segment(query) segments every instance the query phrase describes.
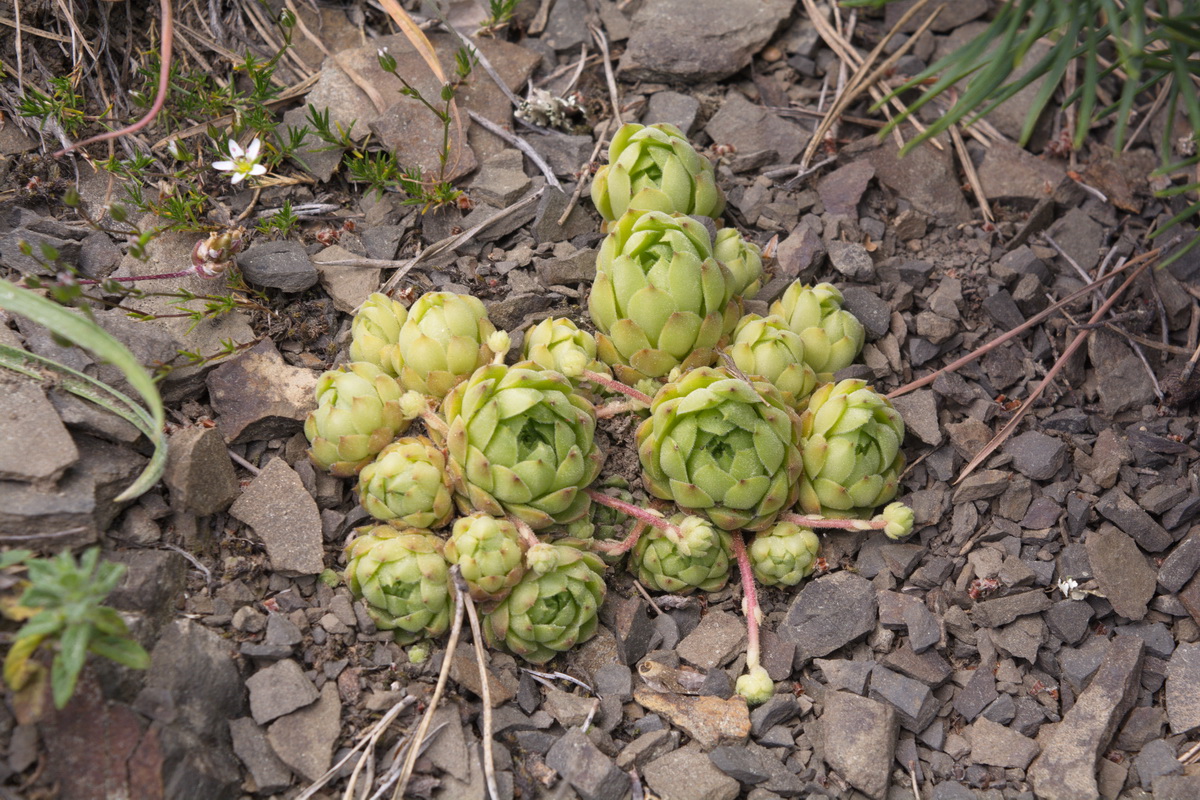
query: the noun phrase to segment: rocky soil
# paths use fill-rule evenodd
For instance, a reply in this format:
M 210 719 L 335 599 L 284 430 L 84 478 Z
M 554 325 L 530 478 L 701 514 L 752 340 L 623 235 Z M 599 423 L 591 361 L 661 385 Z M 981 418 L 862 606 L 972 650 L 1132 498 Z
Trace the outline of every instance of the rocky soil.
M 959 471 L 1007 421 L 1101 301 L 1086 298 L 975 362 L 895 400 L 909 428 L 902 498 L 916 509 L 917 532 L 903 544 L 865 533 L 823 536 L 823 570 L 794 591 L 764 590 L 764 663 L 778 687 L 773 699 L 752 711 L 731 690 L 744 661 L 745 632 L 736 585 L 710 596 L 647 602 L 624 571 L 613 571 L 597 637 L 536 672 L 502 652 L 488 654 L 497 781 L 503 798 L 718 800 L 821 796 L 886 799 L 1200 797 L 1195 744 L 1200 737 L 1200 435 L 1194 395 L 1178 382 L 1200 324 L 1200 250 L 1167 269 L 1144 274 L 1004 446 L 961 482 Z M 399 703 L 403 707 L 374 750 L 381 775 L 428 702 L 447 643 L 419 664 L 372 623 L 335 576 L 348 535 L 366 520 L 349 484 L 312 468 L 301 428 L 319 372 L 346 358 L 350 311 L 402 267 L 402 291 L 452 290 L 481 296 L 497 326 L 518 331 L 552 314 L 589 324 L 585 304 L 601 234 L 590 203 L 569 201 L 595 150 L 595 134 L 514 128 L 552 168 L 548 177 L 509 143 L 472 123 L 457 168 L 474 208 L 421 213 L 392 192 L 377 198 L 334 173 L 339 153 L 308 153 L 314 183 L 267 187 L 255 201 L 270 214 L 286 199 L 328 206 L 285 240 L 259 235 L 237 261 L 247 285 L 265 291 L 269 313 L 241 311 L 195 325 L 177 317 L 137 323 L 120 310 L 97 310 L 94 317 L 152 367 L 232 341 L 236 356 L 171 371 L 161 387 L 170 407 L 170 462 L 162 485 L 128 506 L 112 500 L 146 462 L 136 430 L 55 388 L 0 373 L 0 545 L 53 549 L 98 543 L 129 571 L 112 599 L 153 657 L 144 674 L 92 662 L 72 704 L 38 723 L 19 724 L 10 702 L 0 705 L 0 798 L 337 798 L 346 790 L 359 738 Z M 845 371 L 890 392 L 1022 323 L 1102 270 L 1146 249 L 1145 229 L 1167 210 L 1147 184 L 1163 122 L 1152 121 L 1130 152 L 1113 156 L 1102 131 L 1069 161 L 1052 154 L 1059 120 L 1049 114 L 1029 151 L 1001 139 L 965 143 L 995 221 L 985 221 L 949 139 L 902 158 L 867 126 L 842 123 L 810 171 L 795 166 L 814 129 L 818 99 L 835 88 L 841 63 L 791 0 L 563 0 L 519 5 L 520 35 L 479 44 L 501 81 L 523 97 L 529 80 L 560 93 L 598 23 L 611 47 L 623 120 L 675 123 L 716 159 L 729 222 L 760 244 L 779 239 L 770 279 L 748 309 L 761 313 L 793 278 L 836 282 L 869 333 L 861 364 Z M 157 274 L 186 265 L 196 234 L 167 233 L 152 243 L 146 262 L 128 256 L 125 241 L 87 227 L 58 200 L 75 173 L 42 159 L 58 145 L 11 120 L 0 131 L 0 271 L 11 280 L 40 270 L 19 244 L 49 242 L 85 275 Z M 374 61 L 384 44 L 412 76 L 426 68 L 368 3 L 298 9 L 343 65 L 297 36 L 297 52 L 318 77 L 282 116 L 298 125 L 309 102 L 395 151 L 401 163 L 432 163 L 439 131 L 411 101 L 379 108 L 345 76 L 348 65 L 390 92 Z M 409 793 L 430 798 L 484 798 L 482 688 L 466 630 Z M 990 1 L 955 2 L 896 68 L 908 75 L 982 27 Z M 0 315 L 0 339 L 109 380 L 116 375 L 24 319 Z M 492 79 L 478 69 L 463 107 L 512 129 L 512 106 Z M 611 112 L 602 64 L 590 59 L 575 90 L 597 129 Z M 111 179 L 77 162 L 84 208 L 102 214 Z M 858 17 L 855 42 L 866 52 L 898 17 L 899 2 L 882 15 Z M 214 178 L 207 188 L 236 217 L 253 197 Z M 1016 135 L 1028 96 L 989 119 L 1001 136 Z M 606 475 L 636 475 L 636 460 L 612 445 Z M 169 312 L 170 301 L 148 295 L 125 303 L 142 311 Z M 142 287 L 227 291 L 195 278 Z M 453 18 L 472 31 L 479 14 L 465 3 Z M 627 424 L 604 429 L 610 445 L 630 441 Z M 336 777 L 316 792 L 303 791 L 337 763 Z M 444 56 L 455 46 L 448 34 L 431 36 Z M 688 689 L 676 670 L 704 673 Z M 45 10 L 26 24 L 55 25 Z

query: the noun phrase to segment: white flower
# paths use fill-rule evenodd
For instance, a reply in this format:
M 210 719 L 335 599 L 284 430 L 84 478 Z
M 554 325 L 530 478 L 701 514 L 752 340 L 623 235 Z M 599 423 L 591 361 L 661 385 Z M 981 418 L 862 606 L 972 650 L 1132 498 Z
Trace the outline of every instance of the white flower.
M 252 140 L 247 149 L 243 151 L 242 147 L 233 139 L 229 140 L 228 147 L 231 160 L 227 161 L 214 162 L 212 167 L 220 171 L 233 173 L 230 181 L 236 185 L 248 175 L 253 176 L 264 175 L 267 171 L 266 167 L 258 163 L 261 143 L 257 137 Z
M 1066 577 L 1057 583 L 1057 587 L 1064 597 L 1064 598 L 1076 599 L 1071 596 L 1079 586 L 1079 583 L 1074 579 L 1070 577 Z

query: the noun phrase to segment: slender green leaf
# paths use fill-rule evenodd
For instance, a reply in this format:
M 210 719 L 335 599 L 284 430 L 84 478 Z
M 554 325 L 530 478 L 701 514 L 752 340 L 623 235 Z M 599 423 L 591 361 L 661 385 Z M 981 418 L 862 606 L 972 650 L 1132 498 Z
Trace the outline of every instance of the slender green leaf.
M 73 695 L 80 671 L 71 671 L 65 662 L 60 651 L 53 659 L 51 667 L 51 682 L 52 692 L 55 708 L 63 709 Z
M 149 666 L 150 658 L 148 653 L 136 642 L 127 638 L 111 636 L 101 636 L 93 639 L 88 648 L 96 654 L 134 669 L 144 669 Z
M 24 561 L 33 555 L 32 551 L 23 549 L 15 549 L 0 553 L 0 569 L 4 569 Z
M 94 322 L 71 312 L 59 305 L 32 292 L 19 288 L 7 281 L 0 281 L 0 307 L 24 316 L 86 349 L 120 369 L 125 378 L 143 398 L 152 420 L 154 434 L 150 438 L 157 450 L 164 437 L 162 431 L 165 420 L 164 408 L 156 385 L 127 348 Z M 153 459 L 136 481 L 115 499 L 120 500 L 132 499 L 143 493 L 156 483 L 165 464 L 165 456 L 159 461 Z
M 51 635 L 60 630 L 64 623 L 61 615 L 48 609 L 38 612 L 25 623 L 15 634 L 16 639 L 21 639 Z

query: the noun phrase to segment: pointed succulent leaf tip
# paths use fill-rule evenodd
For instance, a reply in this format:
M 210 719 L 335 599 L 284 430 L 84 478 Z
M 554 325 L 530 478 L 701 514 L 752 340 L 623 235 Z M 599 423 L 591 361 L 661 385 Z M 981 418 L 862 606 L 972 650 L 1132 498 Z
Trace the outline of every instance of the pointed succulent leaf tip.
M 395 352 L 398 343 L 400 330 L 407 318 L 407 309 L 403 304 L 377 292 L 370 295 L 355 315 L 351 325 L 352 338 L 349 355 L 353 361 L 367 361 L 376 365 L 393 377 L 397 375 L 395 365 L 399 354 Z
M 763 269 L 761 250 L 756 244 L 746 241 L 736 228 L 723 228 L 717 232 L 713 242 L 713 255 L 730 273 L 732 295 L 750 299 L 754 297 L 760 289 Z
M 430 292 L 421 296 L 412 306 L 399 332 L 397 347 L 393 352 L 393 367 L 404 387 L 440 399 L 475 370 L 492 360 L 493 352 L 485 343 L 495 330 L 481 301 L 472 296 L 443 292 Z
M 790 285 L 781 298 L 770 306 L 770 314 L 782 317 L 790 328 L 804 340 L 806 361 L 822 380 L 829 380 L 833 373 L 850 365 L 861 351 L 865 338 L 865 329 L 855 316 L 842 308 L 843 294 L 833 284 L 823 283 L 810 287 L 797 280 Z
M 902 503 L 896 502 L 888 505 L 876 519 L 885 522 L 884 533 L 891 539 L 902 539 L 911 534 L 914 526 L 914 510 Z
M 760 665 L 751 668 L 736 681 L 736 693 L 744 698 L 749 706 L 761 705 L 769 700 L 774 693 L 774 685 L 765 668 Z

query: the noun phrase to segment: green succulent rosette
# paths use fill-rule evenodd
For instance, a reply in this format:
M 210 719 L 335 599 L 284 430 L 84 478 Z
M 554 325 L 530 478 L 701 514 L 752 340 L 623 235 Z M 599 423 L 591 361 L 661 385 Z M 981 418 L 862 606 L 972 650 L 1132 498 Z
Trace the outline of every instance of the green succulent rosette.
M 905 460 L 900 448 L 905 434 L 904 421 L 888 399 L 875 391 L 859 378 L 821 385 L 810 397 L 808 407 L 801 416 L 801 445 L 804 468 L 800 483 L 799 503 L 805 512 L 814 514 L 868 516 L 874 508 L 894 499 Z
M 617 131 L 609 146 L 608 164 L 599 169 L 593 179 L 591 190 L 592 200 L 601 216 L 609 222 L 617 220 L 630 209 L 718 217 L 725 208 L 725 198 L 717 186 L 711 162 L 697 153 L 681 130 L 672 125 L 663 123 L 648 126 L 628 122 Z
M 317 406 L 306 418 L 304 432 L 310 444 L 309 455 L 314 464 L 340 477 L 353 477 L 410 425 L 402 412 L 399 399 L 403 391 L 395 379 L 373 364 L 366 362 L 354 362 L 338 369 L 325 372 L 318 380 L 315 390 Z
M 681 528 L 681 536 L 674 536 L 656 527 L 652 527 L 641 536 L 631 552 L 629 568 L 647 588 L 667 593 L 686 594 L 698 589 L 707 592 L 720 591 L 728 581 L 732 551 L 731 536 L 727 531 L 717 529 L 705 520 L 694 516 L 686 517 L 682 514 L 673 516 L 670 521 Z
M 362 505 L 374 518 L 409 527 L 432 529 L 441 527 L 448 523 L 454 511 L 444 453 L 426 437 L 408 437 L 396 441 L 384 448 L 374 460 L 363 468 L 359 475 L 358 492 Z
M 442 554 L 442 541 L 430 533 L 416 529 L 401 529 L 388 525 L 359 529 L 359 535 L 345 548 L 348 561 L 344 577 L 355 597 L 364 600 L 366 610 L 379 629 L 393 631 L 397 642 L 408 645 L 422 637 L 439 635 L 447 630 L 453 605 L 449 584 L 448 564 Z
M 493 353 L 486 345 L 488 338 L 495 330 L 481 301 L 473 296 L 444 292 L 432 292 L 422 295 L 409 309 L 407 319 L 400 329 L 397 346 L 392 352 L 394 369 L 404 387 L 438 399 L 444 398 L 448 392 L 476 369 L 492 360 Z
M 777 316 L 761 317 L 751 314 L 743 317 L 735 330 L 728 352 L 737 368 L 748 375 L 761 377 L 779 389 L 785 401 L 793 408 L 801 409 L 816 386 L 817 378 L 813 369 L 805 360 L 805 347 L 802 338 L 789 328 L 783 318 Z
M 698 368 L 665 385 L 652 400 L 651 416 L 638 427 L 637 439 L 645 486 L 656 497 L 673 500 L 685 512 L 705 515 L 722 530 L 746 529 L 756 531 L 770 526 L 779 513 L 794 504 L 803 463 L 799 448 L 800 421 L 773 385 L 758 380 L 751 384 L 722 368 Z
M 477 369 L 470 378 L 450 392 L 443 403 L 443 416 L 448 425 L 447 443 L 450 471 L 462 512 L 479 511 L 496 516 L 511 514 L 536 529 L 569 523 L 587 515 L 590 500 L 584 490 L 595 478 L 603 464 L 603 454 L 594 442 L 596 416 L 592 404 L 575 392 L 569 380 L 557 372 L 493 364 Z
M 597 343 L 592 334 L 579 328 L 572 320 L 564 318 L 548 318 L 539 323 L 526 333 L 522 349 L 524 359 L 539 368 L 559 372 L 569 376 L 580 373 L 576 366 L 602 374 L 609 374 L 609 368 L 597 359 Z M 579 383 L 573 378 L 572 383 Z
M 861 351 L 865 340 L 865 329 L 855 316 L 842 308 L 844 296 L 833 284 L 823 283 L 810 287 L 796 280 L 790 285 L 781 298 L 770 306 L 770 314 L 782 317 L 790 329 L 800 335 L 805 345 L 805 359 L 823 381 L 829 381 L 833 373 L 850 365 Z
M 598 329 L 598 354 L 624 383 L 632 385 L 645 378 L 662 378 L 677 367 L 688 368 L 710 364 L 721 338 L 733 330 L 740 312 L 740 304 L 731 302 L 729 272 L 713 257 L 709 233 L 699 222 L 688 217 L 657 212 L 629 213 L 619 219 L 603 242 L 597 260 L 597 276 L 589 297 L 589 312 Z
M 760 248 L 753 243 L 746 241 L 738 230 L 733 228 L 723 228 L 718 230 L 713 240 L 714 257 L 729 270 L 731 278 L 731 295 L 751 299 L 756 295 L 761 287 L 763 268 Z
M 594 554 L 566 545 L 541 544 L 529 550 L 531 567 L 503 601 L 492 611 L 483 616 L 483 632 L 488 643 L 495 648 L 500 646 L 534 664 L 542 664 L 593 636 L 598 623 L 597 614 L 606 594 L 603 562 Z
M 450 563 L 459 565 L 473 599 L 482 604 L 486 611 L 505 598 L 525 573 L 524 550 L 516 526 L 507 520 L 495 518 L 486 514 L 476 513 L 456 520 L 449 539 L 445 544 L 444 553 Z
M 755 578 L 765 586 L 796 586 L 813 572 L 820 547 L 819 539 L 813 531 L 790 522 L 779 522 L 770 528 L 757 534 L 747 551 Z
M 370 295 L 354 316 L 351 328 L 352 338 L 349 350 L 350 359 L 355 362 L 370 362 L 395 378 L 395 359 L 394 350 L 398 344 L 400 331 L 408 316 L 407 308 L 401 303 L 377 292 Z

